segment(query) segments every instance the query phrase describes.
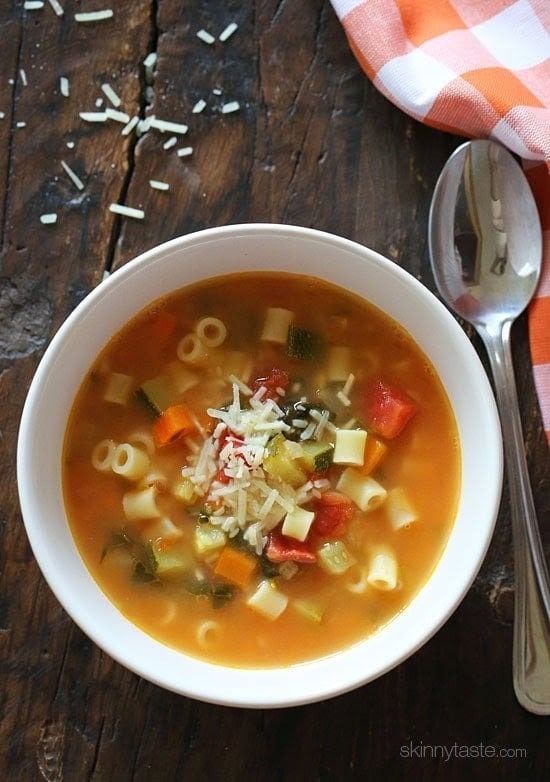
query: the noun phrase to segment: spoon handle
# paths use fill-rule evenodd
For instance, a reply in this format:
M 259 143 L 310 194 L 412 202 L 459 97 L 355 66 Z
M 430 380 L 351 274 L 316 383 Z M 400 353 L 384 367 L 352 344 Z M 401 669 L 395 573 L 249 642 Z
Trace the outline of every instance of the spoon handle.
M 510 345 L 511 321 L 506 321 L 501 329 L 494 331 L 479 329 L 489 356 L 494 378 L 498 405 L 500 410 L 510 495 L 515 564 L 515 587 L 513 653 L 513 677 L 515 694 L 521 705 L 530 712 L 541 715 L 550 715 L 550 592 L 548 572 L 538 526 L 527 466 Z

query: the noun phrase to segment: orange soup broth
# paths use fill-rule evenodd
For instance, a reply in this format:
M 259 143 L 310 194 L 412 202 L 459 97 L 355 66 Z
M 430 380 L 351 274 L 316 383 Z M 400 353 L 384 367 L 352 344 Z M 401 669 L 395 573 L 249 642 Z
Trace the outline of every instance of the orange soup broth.
M 429 578 L 443 550 L 455 517 L 460 486 L 460 449 L 456 425 L 446 394 L 431 364 L 408 334 L 384 313 L 355 296 L 328 283 L 297 275 L 245 273 L 196 284 L 158 301 L 121 330 L 101 353 L 78 392 L 70 417 L 65 443 L 63 477 L 66 508 L 77 547 L 98 585 L 127 618 L 159 641 L 189 654 L 219 664 L 240 667 L 284 666 L 331 654 L 371 635 L 402 611 Z M 114 371 L 132 376 L 135 389 L 145 380 L 163 373 L 175 359 L 177 343 L 205 315 L 217 316 L 228 326 L 225 345 L 210 351 L 210 364 L 201 370 L 201 383 L 185 394 L 185 403 L 206 423 L 206 407 L 223 405 L 232 399 L 231 383 L 224 381 L 246 354 L 256 369 L 276 365 L 287 370 L 291 377 L 306 378 L 312 395 L 322 384 L 322 370 L 315 363 L 288 359 L 282 347 L 260 343 L 259 336 L 267 307 L 281 307 L 296 312 L 298 326 L 323 334 L 327 341 L 352 347 L 354 382 L 348 416 L 361 414 L 352 406 L 364 380 L 380 376 L 403 389 L 417 402 L 418 410 L 401 435 L 388 442 L 388 454 L 372 476 L 387 489 L 401 485 L 418 513 L 418 521 L 393 532 L 383 506 L 366 514 L 356 511 L 344 539 L 360 564 L 379 542 L 392 547 L 399 564 L 399 588 L 385 592 L 370 588 L 358 595 L 345 586 L 359 578 L 359 564 L 340 576 L 329 575 L 315 565 L 303 565 L 292 579 L 276 579 L 291 605 L 273 622 L 247 607 L 241 592 L 222 607 L 213 607 L 207 597 L 191 595 L 177 583 L 137 583 L 132 577 L 130 559 L 124 549 L 114 549 L 102 557 L 110 535 L 135 524 L 144 540 L 151 522 L 125 522 L 121 497 L 131 488 L 125 478 L 96 471 L 90 462 L 93 448 L 104 438 L 125 443 L 135 432 L 150 433 L 153 420 L 133 392 L 125 406 L 103 401 L 107 373 Z M 189 452 L 181 440 L 156 452 L 151 471 L 165 474 L 169 483 L 177 478 Z M 195 522 L 189 519 L 186 508 L 167 492 L 159 491 L 158 506 L 182 530 L 191 547 Z M 321 622 L 311 621 L 292 606 L 293 598 L 310 600 L 325 607 Z M 197 629 L 208 619 L 217 625 L 199 641 Z

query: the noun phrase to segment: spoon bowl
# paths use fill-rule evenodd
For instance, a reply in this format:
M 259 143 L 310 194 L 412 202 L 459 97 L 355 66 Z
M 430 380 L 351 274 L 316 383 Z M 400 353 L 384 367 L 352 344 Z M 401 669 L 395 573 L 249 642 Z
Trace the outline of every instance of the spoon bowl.
M 542 252 L 542 236 L 536 205 L 522 170 L 508 151 L 493 142 L 481 141 L 466 143 L 456 150 L 443 171 L 435 191 L 430 218 L 430 245 L 433 271 L 440 293 L 457 314 L 479 327 L 491 328 L 505 320 L 515 319 L 526 307 L 533 295 L 540 275 Z
M 435 280 L 442 297 L 453 311 L 474 326 L 485 344 L 493 373 L 502 426 L 511 502 L 515 565 L 515 598 L 513 664 L 514 689 L 521 706 L 536 714 L 550 714 L 550 592 L 548 572 L 539 532 L 526 461 L 510 345 L 512 323 L 526 308 L 536 289 L 542 262 L 542 234 L 535 201 L 523 172 L 511 154 L 495 142 L 478 140 L 465 143 L 449 158 L 436 184 L 429 216 L 429 252 Z

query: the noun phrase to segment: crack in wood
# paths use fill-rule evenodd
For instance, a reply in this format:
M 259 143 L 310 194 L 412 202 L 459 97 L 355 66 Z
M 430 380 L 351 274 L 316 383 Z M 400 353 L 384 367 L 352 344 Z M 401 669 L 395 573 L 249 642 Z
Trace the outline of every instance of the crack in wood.
M 15 116 L 17 104 L 17 93 L 16 86 L 14 83 L 11 98 L 11 124 L 8 138 L 6 159 L 7 159 L 6 171 L 5 194 L 2 213 L 2 222 L 1 226 L 2 230 L 0 246 L 1 250 L 0 255 L 0 262 L 5 249 L 8 234 L 7 227 L 8 205 L 8 195 L 10 192 L 10 183 L 12 172 L 12 165 L 15 130 Z M 15 73 L 19 74 L 20 68 L 21 56 L 23 45 L 23 39 L 22 24 L 18 24 L 18 35 Z
M 128 167 L 121 185 L 118 202 L 124 204 L 136 169 L 136 150 L 140 140 L 138 134 L 132 134 L 129 138 L 127 152 Z M 114 264 L 117 244 L 123 239 L 123 219 L 117 215 L 114 220 L 111 235 L 108 243 L 104 268 L 104 272 L 110 273 Z M 150 13 L 150 31 L 148 49 L 141 59 L 142 63 L 146 56 L 152 53 L 157 54 L 159 35 L 158 12 L 159 14 L 158 0 L 151 0 Z M 139 70 L 140 90 L 140 100 L 137 114 L 140 120 L 144 119 L 152 102 L 152 95 L 147 94 L 155 87 L 147 83 L 143 66 Z

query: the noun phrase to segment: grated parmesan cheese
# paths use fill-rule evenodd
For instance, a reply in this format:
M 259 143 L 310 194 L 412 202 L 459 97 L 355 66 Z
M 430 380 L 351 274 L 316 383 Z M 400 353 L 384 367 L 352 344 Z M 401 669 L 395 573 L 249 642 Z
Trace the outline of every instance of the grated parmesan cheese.
M 24 10 L 39 10 L 43 8 L 44 4 L 43 0 L 25 0 L 24 5 Z
M 196 102 L 192 110 L 192 114 L 200 113 L 203 111 L 206 106 L 207 105 L 205 100 L 201 99 L 200 100 Z
M 149 184 L 152 189 L 160 190 L 165 191 L 169 190 L 169 184 L 165 182 L 157 180 L 149 180 Z
M 64 12 L 64 10 L 58 0 L 49 0 L 50 5 L 54 11 L 58 16 L 63 16 Z
M 84 184 L 78 176 L 64 160 L 61 160 L 61 166 L 77 188 L 77 189 L 82 190 L 84 189 Z
M 238 25 L 234 22 L 232 22 L 222 31 L 218 37 L 218 41 L 224 42 L 228 40 L 235 32 L 238 28 Z
M 351 405 L 351 401 L 347 395 L 345 394 L 343 390 L 339 390 L 336 395 L 339 400 L 345 407 L 349 407 Z
M 240 105 L 238 101 L 231 101 L 222 105 L 221 110 L 222 114 L 234 113 L 240 109 Z
M 60 91 L 63 97 L 69 97 L 70 92 L 69 81 L 67 77 L 60 77 Z
M 55 213 L 45 213 L 40 216 L 40 222 L 45 225 L 50 224 L 55 224 L 57 221 L 57 214 Z
M 181 148 L 177 151 L 178 158 L 179 157 L 186 157 L 190 156 L 193 152 L 193 147 L 189 146 Z
M 196 34 L 199 39 L 205 43 L 210 45 L 215 42 L 215 37 L 207 31 L 201 28 Z
M 144 211 L 140 209 L 126 206 L 116 203 L 112 203 L 109 207 L 109 211 L 119 215 L 141 220 L 144 219 L 145 215 Z
M 89 12 L 75 13 L 74 16 L 75 21 L 82 23 L 87 23 L 99 21 L 111 18 L 115 15 L 112 9 L 106 9 L 104 10 Z
M 165 142 L 164 143 L 162 148 L 166 150 L 171 148 L 177 144 L 177 137 L 173 136 Z
M 106 112 L 79 112 L 79 115 L 82 120 L 89 122 L 104 122 L 107 120 L 107 116 Z
M 119 108 L 121 104 L 121 100 L 109 83 L 105 83 L 100 86 L 102 90 L 106 96 L 110 101 L 115 108 Z
M 158 129 L 161 132 L 168 132 L 179 134 L 186 134 L 188 131 L 188 126 L 182 123 L 178 123 L 157 119 L 156 117 L 152 117 L 149 123 L 150 127 Z
M 122 130 L 121 134 L 126 136 L 130 134 L 132 130 L 136 127 L 139 121 L 139 117 L 136 115 L 132 117 Z
M 105 113 L 107 118 L 115 121 L 120 122 L 126 125 L 130 122 L 130 117 L 127 113 L 114 109 L 107 107 Z

